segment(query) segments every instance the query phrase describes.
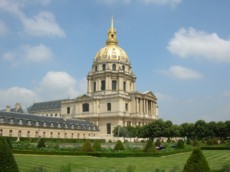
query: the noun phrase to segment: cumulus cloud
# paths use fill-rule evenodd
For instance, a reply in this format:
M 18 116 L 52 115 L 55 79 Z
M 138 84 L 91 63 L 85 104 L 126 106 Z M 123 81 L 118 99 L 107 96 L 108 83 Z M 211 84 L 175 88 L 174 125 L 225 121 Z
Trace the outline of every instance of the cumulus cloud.
M 39 94 L 40 93 L 46 97 L 54 98 L 55 99 L 66 98 L 68 97 L 73 98 L 75 97 L 84 91 L 85 91 L 86 87 L 86 81 L 77 81 L 71 76 L 67 73 L 63 71 L 64 72 L 57 72 L 51 71 L 47 73 L 42 80 L 38 89 Z
M 18 87 L 13 87 L 6 89 L 0 89 L 0 109 L 5 107 L 7 105 L 13 106 L 14 104 L 18 102 L 22 104 L 24 106 L 28 107 L 33 104 L 33 102 L 45 101 L 70 98 L 75 98 L 75 97 L 80 95 L 81 94 L 86 93 L 86 78 L 78 80 L 74 79 L 71 75 L 66 72 L 62 71 L 49 71 L 41 80 L 37 85 L 37 87 L 31 89 Z
M 6 35 L 8 31 L 7 27 L 4 22 L 0 20 L 0 36 L 2 36 Z
M 32 17 L 27 17 L 23 10 L 23 7 L 30 3 L 29 2 L 28 0 L 23 1 L 7 0 L 1 0 L 0 3 L 0 9 L 2 9 L 8 12 L 13 15 L 20 20 L 24 27 L 25 33 L 26 33 L 32 36 L 44 36 L 61 37 L 65 37 L 65 32 L 64 32 L 56 21 L 54 14 L 50 12 L 46 11 L 42 11 L 40 12 L 36 15 Z M 50 1 L 51 0 L 42 0 L 39 4 L 47 5 Z M 33 3 L 37 2 L 38 3 L 39 1 L 35 0 L 37 1 L 33 1 Z
M 167 48 L 170 52 L 183 58 L 191 57 L 202 58 L 213 61 L 220 62 L 230 62 L 230 40 L 226 40 L 222 39 L 215 33 L 209 33 L 197 30 L 193 28 L 185 29 L 186 28 L 182 28 L 176 32 L 174 36 L 169 43 Z
M 1 101 L 0 99 L 1 103 L 0 101 L 1 106 L 5 105 L 11 105 L 11 106 L 18 102 L 25 106 L 32 104 L 34 100 L 38 98 L 38 97 L 34 91 L 25 88 L 17 87 L 10 87 L 12 88 L 4 89 L 0 89 L 0 93 Z M 0 108 L 4 108 L 6 107 L 2 107 Z
M 38 44 L 40 45 L 33 45 L 35 46 L 29 45 L 25 45 L 21 46 L 16 50 L 12 52 L 7 52 L 3 54 L 2 58 L 7 61 L 11 62 L 14 66 L 16 66 L 27 63 L 40 63 L 50 61 L 54 56 L 54 55 L 51 49 L 47 46 L 43 44 Z
M 174 65 L 176 66 L 171 66 L 169 69 L 162 71 L 162 73 L 176 78 L 181 79 L 198 79 L 202 78 L 202 74 L 199 72 L 185 67 L 178 65 Z

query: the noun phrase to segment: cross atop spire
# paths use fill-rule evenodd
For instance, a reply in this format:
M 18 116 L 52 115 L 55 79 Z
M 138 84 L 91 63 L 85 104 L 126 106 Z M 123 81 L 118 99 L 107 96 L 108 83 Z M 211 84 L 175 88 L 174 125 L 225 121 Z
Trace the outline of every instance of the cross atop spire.
M 111 21 L 111 25 L 110 29 L 114 30 L 114 17 L 112 15 Z

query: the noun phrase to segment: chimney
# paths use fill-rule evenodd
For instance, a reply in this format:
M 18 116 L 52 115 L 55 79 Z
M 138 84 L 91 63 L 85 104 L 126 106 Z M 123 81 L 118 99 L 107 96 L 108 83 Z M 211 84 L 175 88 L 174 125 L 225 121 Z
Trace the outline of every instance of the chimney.
M 16 112 L 21 109 L 21 107 L 20 103 L 16 103 L 15 106 L 15 110 Z
M 11 107 L 10 106 L 6 106 L 6 112 L 11 112 Z

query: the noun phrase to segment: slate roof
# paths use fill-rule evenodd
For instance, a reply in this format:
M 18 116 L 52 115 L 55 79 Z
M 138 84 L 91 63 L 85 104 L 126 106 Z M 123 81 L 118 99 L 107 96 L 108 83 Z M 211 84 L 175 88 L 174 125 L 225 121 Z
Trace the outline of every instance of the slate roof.
M 62 99 L 64 100 L 56 100 L 52 101 L 44 102 L 35 103 L 28 108 L 28 111 L 29 113 L 42 111 L 51 110 L 60 110 L 61 108 L 61 102 L 66 99 Z
M 4 112 L 0 111 L 0 125 L 11 125 L 35 127 L 47 128 L 66 129 L 78 130 L 93 131 L 98 131 L 98 127 L 95 125 L 87 121 L 78 119 L 69 119 L 65 120 L 62 118 L 55 118 L 51 117 L 39 116 L 28 114 L 19 113 L 11 112 Z

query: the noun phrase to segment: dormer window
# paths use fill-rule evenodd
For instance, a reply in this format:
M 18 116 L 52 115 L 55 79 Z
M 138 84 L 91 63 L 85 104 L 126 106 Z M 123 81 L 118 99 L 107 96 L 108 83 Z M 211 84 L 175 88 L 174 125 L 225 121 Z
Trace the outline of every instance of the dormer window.
M 65 128 L 68 128 L 68 125 L 66 123 L 65 126 L 64 124 Z
M 74 129 L 74 125 L 72 123 L 71 128 L 72 129 Z
M 39 126 L 39 122 L 37 120 L 35 123 L 35 126 Z
M 9 121 L 10 124 L 14 124 L 14 121 L 12 117 Z
M 5 121 L 4 117 L 1 117 L 0 119 L 0 123 L 4 123 Z
M 59 128 L 61 128 L 61 124 L 59 122 L 57 126 Z
M 52 121 L 50 124 L 50 127 L 54 127 L 54 125 Z
M 23 122 L 21 118 L 18 122 L 19 125 L 23 125 Z
M 29 119 L 27 122 L 27 125 L 31 125 L 31 121 Z
M 47 123 L 45 121 L 43 124 L 43 127 L 47 127 Z

